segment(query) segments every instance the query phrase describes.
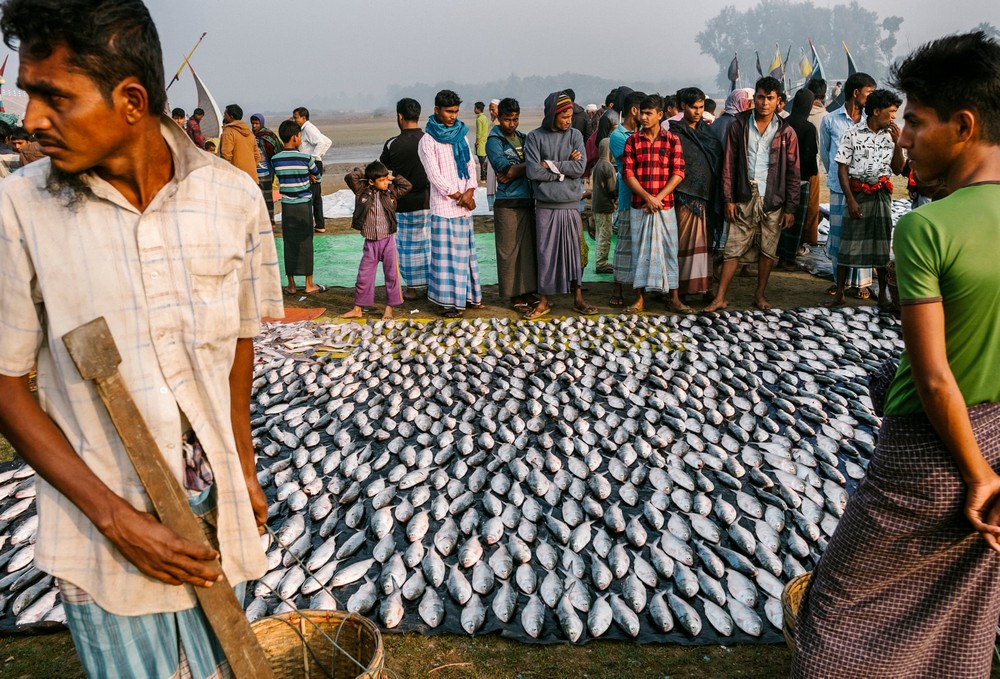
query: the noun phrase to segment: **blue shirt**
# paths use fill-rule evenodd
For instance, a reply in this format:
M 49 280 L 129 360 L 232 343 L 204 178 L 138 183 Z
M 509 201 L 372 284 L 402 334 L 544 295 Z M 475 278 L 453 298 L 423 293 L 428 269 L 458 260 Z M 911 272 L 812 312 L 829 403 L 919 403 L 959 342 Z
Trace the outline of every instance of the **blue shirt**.
M 623 168 L 623 158 L 626 141 L 633 133 L 622 125 L 618 125 L 609 137 L 609 146 L 618 174 L 618 202 L 619 210 L 628 210 L 631 202 L 632 193 L 622 176 Z
M 768 171 L 769 171 L 771 146 L 779 126 L 776 113 L 762 134 L 759 132 L 753 115 L 748 121 L 747 132 L 748 137 L 747 141 L 748 167 L 749 178 L 757 183 L 758 194 L 763 198 L 766 192 Z
M 845 133 L 857 123 L 847 114 L 846 108 L 842 106 L 824 117 L 820 126 L 820 158 L 828 174 L 827 184 L 831 192 L 843 193 L 838 176 L 837 164 L 835 160 L 840 144 Z M 863 111 L 859 122 L 863 123 L 867 120 Z

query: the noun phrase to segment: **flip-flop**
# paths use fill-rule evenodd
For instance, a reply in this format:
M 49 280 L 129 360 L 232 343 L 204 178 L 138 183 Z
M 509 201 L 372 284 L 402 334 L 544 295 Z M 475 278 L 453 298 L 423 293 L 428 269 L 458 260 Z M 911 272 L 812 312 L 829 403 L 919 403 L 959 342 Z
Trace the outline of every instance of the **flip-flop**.
M 531 305 L 526 302 L 519 302 L 512 305 L 513 310 L 517 312 L 522 314 L 526 313 L 532 309 Z
M 468 302 L 465 309 L 478 310 L 483 310 L 487 307 L 481 303 L 473 304 Z
M 584 303 L 583 305 L 574 305 L 574 310 L 583 315 L 596 315 L 599 311 L 597 307 L 588 303 Z
M 828 295 L 836 295 L 837 293 L 837 285 L 832 285 L 823 292 Z
M 324 286 L 320 284 L 316 284 L 318 289 L 310 292 L 305 292 L 305 294 L 314 294 L 319 293 L 326 292 L 327 288 Z
M 541 309 L 537 307 L 523 315 L 524 320 L 533 320 L 541 318 L 549 314 L 551 309 L 548 307 Z
M 633 304 L 628 306 L 624 308 L 624 313 L 633 314 L 643 313 L 644 309 L 637 306 L 637 305 Z
M 671 307 L 670 310 L 676 313 L 685 314 L 689 314 L 694 313 L 697 311 L 692 307 L 685 305 L 680 306 L 682 307 L 676 308 Z
M 452 319 L 463 318 L 463 311 L 456 309 L 449 309 L 442 312 L 442 316 L 445 318 Z
M 852 296 L 858 299 L 865 300 L 870 299 L 872 295 L 871 288 L 867 287 L 862 287 L 853 292 Z
M 290 289 L 286 287 L 287 288 L 282 288 L 284 294 L 289 295 L 293 295 L 297 294 L 298 291 L 296 287 L 296 289 Z

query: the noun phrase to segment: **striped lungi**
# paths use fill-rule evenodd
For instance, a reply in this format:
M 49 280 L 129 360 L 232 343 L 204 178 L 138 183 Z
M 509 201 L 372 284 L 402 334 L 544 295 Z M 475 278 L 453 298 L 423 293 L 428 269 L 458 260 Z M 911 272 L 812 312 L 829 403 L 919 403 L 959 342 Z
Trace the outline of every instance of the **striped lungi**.
M 537 293 L 544 295 L 571 293 L 573 283 L 579 284 L 582 279 L 583 268 L 581 264 L 580 241 L 581 220 L 579 211 L 574 208 L 558 208 L 554 209 L 537 207 L 536 212 L 536 235 L 538 284 Z
M 617 283 L 631 284 L 634 278 L 632 253 L 631 209 L 627 207 L 616 212 L 614 224 L 617 231 L 613 260 L 614 278 Z
M 856 220 L 848 214 L 843 214 L 838 253 L 838 265 L 857 267 L 862 266 L 880 268 L 885 267 L 890 257 L 890 247 L 892 228 L 891 196 L 887 190 L 881 190 L 871 194 L 859 193 L 856 198 L 862 211 L 862 217 Z
M 846 200 L 843 193 L 831 191 L 829 207 L 829 228 L 826 248 L 826 252 L 832 263 L 834 281 L 837 277 L 838 255 L 843 216 L 846 208 Z M 849 270 L 846 284 L 848 288 L 861 288 L 870 286 L 872 282 L 872 270 L 868 268 L 853 268 Z
M 472 216 L 447 218 L 432 214 L 430 219 L 431 245 L 431 254 L 429 275 L 428 300 L 444 308 L 464 310 L 468 303 L 480 304 L 482 300 L 482 291 L 480 286 Z
M 665 209 L 650 213 L 640 209 L 632 209 L 630 218 L 633 231 L 632 246 L 632 257 L 634 265 L 633 288 L 665 292 L 677 288 L 679 280 L 677 223 L 674 210 Z
M 679 286 L 680 294 L 701 294 L 710 291 L 712 271 L 709 258 L 710 248 L 708 232 L 708 210 L 705 201 L 693 197 L 684 198 L 677 196 L 676 214 L 678 241 L 678 252 Z
M 966 488 L 953 459 L 925 415 L 884 417 L 867 475 L 852 498 L 813 575 L 798 614 L 792 675 L 796 677 L 988 677 L 1000 610 L 1000 558 L 971 527 L 964 515 Z M 968 410 L 974 433 L 984 457 L 994 469 L 1000 469 L 1000 404 L 981 404 Z M 872 400 L 879 401 L 874 382 Z
M 808 206 L 810 199 L 811 183 L 803 180 L 800 184 L 800 202 L 795 214 L 793 225 L 787 229 L 783 229 L 779 238 L 777 253 L 779 260 L 787 262 L 794 261 L 798 255 L 799 248 L 804 239 L 804 229 L 807 218 Z
M 400 274 L 407 288 L 424 288 L 428 286 L 430 258 L 430 232 L 429 225 L 430 211 L 425 209 L 406 213 L 396 213 L 398 227 L 396 237 Z

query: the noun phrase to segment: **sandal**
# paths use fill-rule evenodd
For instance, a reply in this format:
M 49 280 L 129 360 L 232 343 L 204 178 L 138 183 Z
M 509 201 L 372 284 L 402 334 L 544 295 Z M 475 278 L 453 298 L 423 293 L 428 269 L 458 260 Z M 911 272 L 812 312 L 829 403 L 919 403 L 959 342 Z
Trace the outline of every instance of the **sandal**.
M 615 296 L 610 299 L 609 304 L 612 307 L 624 307 L 625 303 L 624 299 L 620 296 Z
M 584 303 L 581 305 L 574 305 L 574 310 L 583 315 L 594 315 L 598 314 L 598 310 L 595 306 L 588 303 Z
M 851 294 L 858 299 L 865 300 L 870 299 L 872 295 L 871 288 L 867 287 L 861 287 Z
M 449 309 L 442 312 L 442 317 L 450 319 L 457 319 L 463 317 L 463 311 L 458 309 Z
M 639 307 L 638 305 L 633 304 L 628 306 L 624 308 L 624 313 L 631 314 L 638 314 L 644 312 L 644 308 Z
M 524 301 L 511 304 L 514 311 L 522 314 L 526 313 L 531 310 L 532 306 L 526 302 L 522 302 Z
M 487 309 L 485 305 L 481 303 L 467 303 L 466 309 L 475 310 L 482 310 Z
M 679 307 L 669 307 L 670 311 L 680 314 L 689 314 L 697 312 L 695 309 L 689 306 L 683 304 Z
M 833 285 L 832 285 L 823 292 L 828 295 L 836 295 L 838 290 L 837 285 L 835 284 Z
M 287 295 L 294 295 L 298 292 L 297 288 L 292 288 L 284 287 L 286 288 L 281 288 L 283 289 L 283 293 Z
M 549 314 L 551 308 L 547 307 L 543 308 L 537 307 L 528 312 L 523 316 L 524 320 L 533 320 L 541 318 Z
M 310 291 L 306 291 L 305 294 L 313 294 L 326 292 L 327 289 L 325 285 L 320 284 L 316 284 L 317 288 L 316 290 Z

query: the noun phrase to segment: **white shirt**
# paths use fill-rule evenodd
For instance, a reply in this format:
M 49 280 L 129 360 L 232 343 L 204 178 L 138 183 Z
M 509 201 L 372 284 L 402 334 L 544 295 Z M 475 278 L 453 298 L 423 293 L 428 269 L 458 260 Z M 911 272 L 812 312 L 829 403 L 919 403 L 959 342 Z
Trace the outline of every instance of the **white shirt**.
M 108 487 L 138 509 L 152 508 L 93 385 L 82 380 L 61 339 L 66 332 L 103 315 L 123 359 L 118 369 L 176 479 L 183 480 L 181 410 L 195 430 L 214 473 L 218 502 L 218 535 L 225 573 L 233 584 L 259 577 L 267 569 L 232 434 L 229 380 L 237 339 L 256 336 L 261 316 L 283 316 L 280 277 L 269 218 L 258 186 L 242 171 L 194 146 L 177 125 L 166 118 L 160 128 L 174 158 L 174 176 L 141 213 L 108 183 L 90 172 L 82 177 L 94 193 L 76 207 L 68 207 L 65 196 L 52 196 L 45 187 L 51 164 L 46 157 L 0 182 L 0 374 L 22 376 L 37 362 L 39 403 L 66 436 L 70 446 Z M 102 608 L 121 616 L 184 610 L 197 604 L 191 588 L 167 585 L 137 572 L 71 501 L 39 477 L 37 496 L 39 523 L 35 560 L 41 569 L 86 591 Z
M 307 120 L 302 127 L 302 137 L 299 151 L 310 155 L 315 160 L 322 161 L 323 157 L 332 145 L 332 141 L 320 132 L 314 124 Z
M 895 148 L 895 144 L 888 129 L 873 132 L 865 121 L 848 129 L 842 139 L 835 158 L 835 163 L 847 165 L 849 177 L 872 182 L 883 176 L 892 176 L 891 163 Z

